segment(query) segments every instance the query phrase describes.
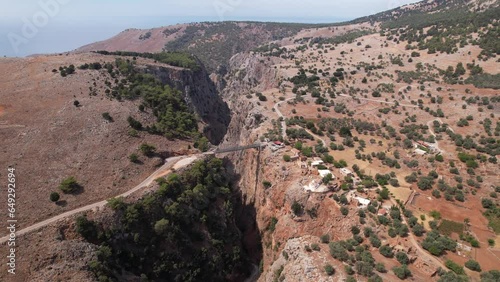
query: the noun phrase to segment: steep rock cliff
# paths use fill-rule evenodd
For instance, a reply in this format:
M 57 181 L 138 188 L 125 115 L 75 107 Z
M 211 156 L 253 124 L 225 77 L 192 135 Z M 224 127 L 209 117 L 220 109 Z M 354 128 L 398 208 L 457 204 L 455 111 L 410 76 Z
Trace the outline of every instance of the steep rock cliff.
M 312 254 L 303 250 L 305 246 L 318 243 L 322 234 L 329 234 L 332 240 L 345 239 L 345 234 L 350 234 L 351 220 L 347 220 L 340 214 L 338 205 L 331 198 L 306 192 L 299 182 L 300 176 L 288 176 L 291 167 L 285 166 L 278 154 L 268 149 L 250 150 L 234 153 L 229 156 L 235 166 L 235 170 L 240 176 L 238 184 L 245 206 L 239 210 L 237 216 L 241 222 L 247 250 L 253 255 L 254 263 L 261 263 L 261 271 L 259 281 L 273 281 L 280 270 L 287 281 L 306 281 L 325 278 L 323 267 L 326 262 L 335 265 L 335 262 L 328 253 L 328 246 L 323 244 L 321 253 Z M 270 58 L 271 62 L 265 57 L 250 53 L 242 53 L 233 57 L 227 74 L 224 78 L 226 86 L 221 96 L 229 103 L 233 116 L 223 146 L 246 145 L 258 141 L 269 126 L 271 121 L 277 119 L 277 114 L 269 114 L 263 117 L 264 123 L 260 123 L 258 116 L 265 112 L 270 113 L 269 108 L 253 99 L 248 99 L 245 95 L 257 92 L 276 92 L 282 80 L 280 71 L 273 66 L 279 58 Z M 291 211 L 291 206 L 296 200 L 307 210 L 316 210 L 317 218 L 312 218 L 305 213 L 301 216 L 294 215 Z M 267 189 L 263 184 L 264 180 L 270 181 L 273 185 Z M 272 218 L 278 222 L 270 229 Z M 250 222 L 254 225 L 245 225 L 244 222 Z
M 144 69 L 144 71 L 157 77 L 161 82 L 166 84 L 183 92 L 185 101 L 197 114 L 205 125 L 203 131 L 212 144 L 220 144 L 225 136 L 231 120 L 231 115 L 228 105 L 221 98 L 215 85 L 208 75 L 207 70 L 203 67 L 198 71 L 194 71 L 186 69 L 156 65 L 147 65 Z
M 258 123 L 255 118 L 255 114 L 260 114 L 259 106 L 244 97 L 251 92 L 257 92 L 272 88 L 278 87 L 279 79 L 278 71 L 270 66 L 263 58 L 251 53 L 240 53 L 231 58 L 229 70 L 225 70 L 226 75 L 219 79 L 218 85 L 225 85 L 221 95 L 226 102 L 227 101 L 233 113 L 237 113 L 233 117 L 228 129 L 224 142 L 228 144 L 242 144 L 251 142 L 255 141 L 258 136 L 252 136 L 252 129 L 258 128 Z

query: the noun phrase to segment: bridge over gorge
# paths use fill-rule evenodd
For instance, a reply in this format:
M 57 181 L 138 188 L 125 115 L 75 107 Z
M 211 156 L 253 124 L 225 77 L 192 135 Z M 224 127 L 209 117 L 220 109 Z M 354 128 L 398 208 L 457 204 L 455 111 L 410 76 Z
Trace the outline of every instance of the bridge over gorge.
M 207 153 L 212 154 L 218 154 L 232 152 L 241 151 L 250 149 L 254 148 L 258 148 L 260 150 L 265 147 L 266 147 L 266 144 L 262 143 L 255 143 L 255 144 L 243 146 L 238 146 L 222 148 L 218 148 L 214 151 L 210 152 Z

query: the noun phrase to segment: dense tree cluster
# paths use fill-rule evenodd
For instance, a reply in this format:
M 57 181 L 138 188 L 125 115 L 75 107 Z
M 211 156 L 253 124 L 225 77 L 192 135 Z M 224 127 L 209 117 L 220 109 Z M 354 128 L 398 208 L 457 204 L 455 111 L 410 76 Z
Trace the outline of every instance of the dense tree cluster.
M 451 239 L 445 236 L 440 235 L 437 231 L 433 230 L 428 232 L 426 237 L 422 243 L 422 247 L 428 251 L 435 256 L 439 256 L 443 254 L 447 250 L 451 251 L 455 251 L 457 243 Z
M 194 71 L 200 71 L 201 67 L 197 60 L 192 56 L 187 53 L 181 52 L 171 52 L 149 53 L 143 53 L 124 51 L 109 52 L 107 51 L 97 51 L 97 53 L 105 55 L 113 55 L 131 57 L 140 57 L 152 59 L 159 62 L 171 65 L 190 69 Z
M 171 174 L 165 179 L 159 181 L 160 189 L 133 204 L 111 203 L 115 209 L 114 220 L 110 223 L 97 223 L 82 217 L 77 220 L 77 231 L 86 239 L 101 246 L 96 261 L 91 263 L 90 267 L 100 281 L 117 281 L 122 269 L 142 279 L 170 281 L 224 281 L 227 276 L 245 272 L 249 264 L 247 256 L 241 246 L 241 235 L 234 223 L 233 212 L 235 199 L 231 196 L 230 179 L 224 167 L 222 160 L 214 158 L 209 160 L 196 162 L 188 171 L 181 174 Z

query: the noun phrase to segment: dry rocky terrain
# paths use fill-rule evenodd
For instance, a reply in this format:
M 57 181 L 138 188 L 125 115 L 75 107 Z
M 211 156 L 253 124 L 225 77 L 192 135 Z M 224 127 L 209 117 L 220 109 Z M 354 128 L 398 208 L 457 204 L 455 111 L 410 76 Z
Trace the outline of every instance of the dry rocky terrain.
M 138 57 L 138 63 L 165 83 L 184 88 L 187 102 L 198 115 L 207 118 L 199 124 L 214 124 L 207 137 L 221 141 L 221 148 L 263 142 L 267 147 L 217 155 L 229 159 L 238 180 L 236 184 L 241 202 L 235 209 L 246 252 L 258 270 L 252 273 L 251 281 L 397 281 L 402 265 L 396 258 L 382 255 L 382 245 L 408 257 L 405 267 L 411 272 L 411 281 L 436 281 L 449 275 L 448 281 L 490 281 L 465 266 L 462 277 L 448 272 L 449 259 L 462 267 L 470 260 L 478 261 L 482 271 L 500 270 L 499 218 L 485 216 L 487 198 L 498 210 L 499 166 L 497 161 L 500 127 L 499 88 L 469 83 L 474 66 L 497 78 L 499 74 L 498 55 L 481 59 L 483 47 L 472 44 L 461 46 L 454 52 L 433 52 L 408 48 L 408 40 L 395 40 L 383 31 L 384 13 L 377 22 L 373 17 L 341 26 L 305 27 L 273 41 L 266 37 L 265 45 L 236 54 L 223 67 L 209 69 L 210 76 L 183 78 L 184 73 L 178 68 Z M 128 30 L 107 41 L 91 44 L 67 55 L 42 56 L 24 59 L 0 59 L 0 131 L 3 166 L 14 166 L 18 174 L 19 226 L 24 227 L 77 207 L 112 197 L 130 189 L 146 178 L 168 156 L 196 154 L 191 140 L 171 140 L 143 132 L 137 137 L 130 136 L 127 117 L 132 114 L 145 123 L 154 121 L 153 115 L 138 110 L 138 101 L 116 101 L 106 97 L 103 77 L 96 71 L 82 70 L 64 78 L 51 70 L 71 64 L 113 61 L 115 57 L 86 52 L 95 50 L 155 52 L 184 35 L 189 24 L 149 30 Z M 97 246 L 82 239 L 75 229 L 74 217 L 70 217 L 19 238 L 20 246 L 30 246 L 31 255 L 21 250 L 19 281 L 93 281 L 97 278 L 89 270 L 89 263 L 96 260 Z M 64 195 L 59 205 L 49 202 L 49 196 L 67 176 L 75 176 L 83 188 L 78 194 Z M 457 246 L 436 256 L 425 245 L 426 237 L 433 232 L 432 224 L 443 237 L 448 236 Z M 410 10 L 431 11 L 444 5 L 441 1 L 426 1 L 390 12 L 393 18 L 405 17 Z M 133 164 L 128 158 L 143 143 L 154 144 L 160 154 L 154 158 L 140 157 L 143 164 Z M 314 193 L 303 189 L 312 180 L 325 181 L 328 193 Z M 111 209 L 87 213 L 98 222 L 111 222 L 114 218 Z M 322 178 L 312 163 L 321 159 L 333 175 L 333 180 Z M 470 1 L 468 5 L 487 11 L 498 1 Z M 205 95 L 221 97 L 231 110 L 230 118 L 222 101 L 214 100 L 201 110 Z M 152 185 L 146 194 L 138 193 L 125 201 L 132 203 L 157 190 L 157 185 Z M 139 281 L 138 275 L 124 271 L 119 278 L 129 281 Z M 355 171 L 351 177 L 343 177 L 340 166 Z M 473 155 L 471 160 L 461 162 L 459 152 Z M 489 143 L 494 148 L 488 153 L 477 148 Z M 461 62 L 465 72 L 451 77 Z M 108 111 L 115 122 L 106 121 L 101 115 Z M 338 248 L 348 249 L 345 259 L 341 259 Z M 261 27 L 254 26 L 244 34 L 255 34 Z M 426 175 L 432 180 L 429 188 L 423 185 Z M 364 206 L 356 196 L 372 201 Z M 89 95 L 89 86 L 97 90 L 97 95 Z M 7 278 L 2 265 L 0 280 Z M 248 28 L 248 23 L 238 23 L 239 28 Z M 363 179 L 352 185 L 356 175 Z M 464 139 L 457 145 L 457 133 Z M 489 132 L 484 124 L 492 121 Z M 470 148 L 461 143 L 475 142 Z M 421 155 L 416 149 L 430 150 Z M 419 75 L 405 81 L 413 72 Z M 287 127 L 286 133 L 281 129 L 283 122 Z M 357 32 L 353 38 L 340 40 Z M 448 78 L 445 70 L 453 68 Z M 408 180 L 413 173 L 416 181 Z

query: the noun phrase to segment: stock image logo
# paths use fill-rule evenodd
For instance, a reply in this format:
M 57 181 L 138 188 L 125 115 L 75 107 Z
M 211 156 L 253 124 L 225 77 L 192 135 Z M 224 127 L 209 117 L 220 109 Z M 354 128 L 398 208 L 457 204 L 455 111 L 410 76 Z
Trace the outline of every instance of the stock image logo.
M 50 23 L 51 19 L 57 16 L 61 12 L 61 8 L 73 0 L 40 0 L 38 3 L 38 10 L 30 17 L 23 17 L 20 19 L 22 23 L 20 30 L 15 32 L 10 32 L 6 35 L 9 41 L 12 48 L 16 54 L 19 53 L 20 47 L 25 44 L 28 44 L 30 40 L 37 36 L 41 29 L 45 27 Z

